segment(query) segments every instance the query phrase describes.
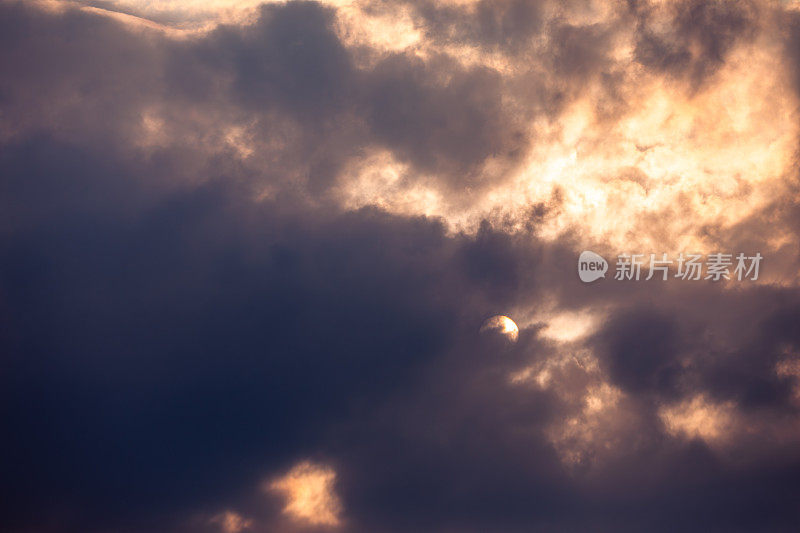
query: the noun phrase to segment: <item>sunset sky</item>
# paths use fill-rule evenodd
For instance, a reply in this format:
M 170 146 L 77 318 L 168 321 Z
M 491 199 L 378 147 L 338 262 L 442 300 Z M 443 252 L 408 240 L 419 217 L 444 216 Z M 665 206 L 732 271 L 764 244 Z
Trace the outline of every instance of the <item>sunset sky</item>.
M 267 2 L 252 0 L 0 0 L 0 531 L 22 533 L 371 533 L 799 531 L 800 515 L 800 1 L 354 0 Z M 682 279 L 678 257 L 732 254 L 729 279 Z M 577 259 L 590 250 L 608 262 L 605 278 L 582 282 Z M 642 279 L 615 279 L 620 257 L 642 254 Z M 760 258 L 758 275 L 737 279 L 734 268 L 737 254 Z M 647 281 L 651 253 L 673 262 Z

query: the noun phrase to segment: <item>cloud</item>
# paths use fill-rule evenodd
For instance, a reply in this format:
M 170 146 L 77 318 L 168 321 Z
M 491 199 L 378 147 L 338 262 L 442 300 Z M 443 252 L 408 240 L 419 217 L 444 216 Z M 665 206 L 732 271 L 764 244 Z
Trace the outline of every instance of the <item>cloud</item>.
M 284 476 L 271 482 L 267 487 L 270 490 L 279 492 L 285 496 L 286 502 L 283 512 L 296 520 L 313 525 L 332 526 L 340 525 L 340 512 L 341 505 L 334 491 L 334 486 L 336 475 L 332 469 L 307 462 L 302 462 L 295 466 Z
M 209 27 L 172 33 L 198 16 L 187 3 L 169 14 L 134 5 L 130 13 L 159 22 L 147 25 L 76 4 L 2 3 L 0 7 L 0 416 L 6 431 L 1 446 L 0 517 L 8 531 L 340 531 L 789 530 L 798 522 L 798 337 L 796 157 L 797 153 L 795 11 L 769 3 L 596 3 L 368 2 L 348 6 L 307 2 L 270 3 L 241 18 L 213 11 Z M 764 253 L 763 275 L 758 283 L 580 281 L 573 268 L 583 248 L 603 254 L 726 250 Z M 480 341 L 480 324 L 500 313 L 520 324 L 518 342 L 500 353 Z
M 695 88 L 702 83 L 723 64 L 734 45 L 753 36 L 764 7 L 757 2 L 727 3 L 693 1 L 667 3 L 657 7 L 646 5 L 636 10 L 639 25 L 635 53 L 636 60 L 647 67 L 661 70 L 671 75 L 689 78 Z
M 225 533 L 239 533 L 244 530 L 249 529 L 252 525 L 252 520 L 246 519 L 232 511 L 226 511 L 211 518 L 211 522 L 220 526 L 221 530 Z

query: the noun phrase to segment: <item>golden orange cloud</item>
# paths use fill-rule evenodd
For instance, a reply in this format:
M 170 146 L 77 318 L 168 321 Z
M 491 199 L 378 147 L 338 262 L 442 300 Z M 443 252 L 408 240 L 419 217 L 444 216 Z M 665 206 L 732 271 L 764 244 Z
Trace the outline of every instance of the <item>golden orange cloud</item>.
M 334 490 L 336 475 L 334 470 L 326 466 L 305 461 L 296 465 L 286 474 L 268 483 L 266 489 L 279 493 L 284 497 L 286 502 L 283 510 L 286 515 L 299 522 L 319 526 L 338 526 L 341 521 L 341 504 Z
M 621 7 L 604 1 L 569 4 L 548 1 L 542 5 L 543 31 L 530 37 L 526 51 L 517 55 L 462 40 L 437 39 L 426 34 L 423 21 L 405 4 L 380 4 L 351 0 L 331 0 L 324 3 L 335 9 L 336 32 L 345 45 L 365 52 L 356 55 L 358 68 L 370 68 L 370 61 L 396 51 L 426 60 L 442 54 L 467 68 L 479 66 L 503 77 L 503 109 L 519 119 L 528 140 L 514 162 L 500 154 L 485 159 L 475 171 L 477 186 L 442 186 L 453 181 L 436 175 L 436 170 L 420 170 L 385 146 L 366 146 L 347 160 L 332 195 L 345 210 L 374 205 L 392 213 L 441 217 L 452 232 L 474 233 L 484 218 L 511 231 L 529 228 L 532 206 L 545 207 L 534 229 L 536 237 L 550 241 L 577 235 L 582 246 L 641 253 L 718 252 L 727 234 L 744 221 L 761 216 L 777 201 L 796 197 L 788 179 L 795 175 L 800 118 L 800 104 L 784 59 L 782 36 L 773 29 L 780 26 L 781 9 L 795 9 L 795 4 L 753 3 L 758 12 L 747 37 L 736 41 L 716 69 L 699 83 L 643 66 L 636 58 L 637 29 Z M 220 23 L 247 23 L 261 2 L 166 0 L 159 2 L 119 0 L 108 5 L 141 13 L 140 18 L 107 12 L 134 24 L 155 24 L 141 17 L 170 15 L 170 20 L 203 21 L 204 31 Z M 605 39 L 602 73 L 576 81 L 559 79 L 551 55 L 555 24 L 601 29 Z M 282 147 L 256 136 L 246 118 L 221 115 L 207 118 L 218 135 L 197 141 L 227 147 L 257 170 L 279 157 Z M 140 143 L 145 149 L 172 137 L 164 114 L 154 107 L 142 116 Z M 651 2 L 649 19 L 654 31 L 668 35 L 675 2 Z M 793 240 L 793 232 L 774 224 L 760 251 L 765 254 L 786 248 Z M 537 110 L 536 93 L 566 93 L 565 103 L 556 113 Z M 471 14 L 476 2 L 451 0 L 445 4 Z M 779 282 L 791 285 L 800 282 L 798 276 L 784 275 Z M 692 61 L 702 52 L 693 44 L 686 49 Z M 279 134 L 275 139 L 292 139 L 291 127 Z M 269 185 L 255 196 L 270 198 Z M 176 22 L 173 29 L 190 27 Z M 763 282 L 778 281 L 765 275 Z

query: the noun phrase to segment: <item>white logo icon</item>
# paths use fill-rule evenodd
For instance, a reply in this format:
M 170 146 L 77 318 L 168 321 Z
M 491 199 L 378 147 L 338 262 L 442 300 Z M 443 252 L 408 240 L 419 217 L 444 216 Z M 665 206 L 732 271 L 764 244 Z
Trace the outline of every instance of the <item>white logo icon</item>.
M 579 255 L 578 266 L 578 273 L 581 280 L 586 283 L 592 282 L 600 278 L 604 278 L 608 268 L 608 263 L 603 257 L 591 251 L 584 251 Z

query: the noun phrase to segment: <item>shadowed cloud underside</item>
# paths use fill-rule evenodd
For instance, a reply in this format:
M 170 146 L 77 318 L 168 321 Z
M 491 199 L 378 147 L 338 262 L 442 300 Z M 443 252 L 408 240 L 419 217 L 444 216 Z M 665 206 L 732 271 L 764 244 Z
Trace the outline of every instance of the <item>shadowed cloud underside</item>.
M 16 532 L 263 532 L 792 531 L 800 524 L 800 313 L 798 172 L 800 71 L 800 6 L 795 2 L 698 0 L 605 2 L 447 0 L 280 2 L 94 0 L 0 1 L 0 423 L 0 530 Z M 760 252 L 764 258 L 759 279 L 751 282 L 613 281 L 613 269 L 584 284 L 575 269 L 585 249 L 612 263 L 618 253 Z M 501 350 L 486 341 L 493 333 L 505 340 Z

